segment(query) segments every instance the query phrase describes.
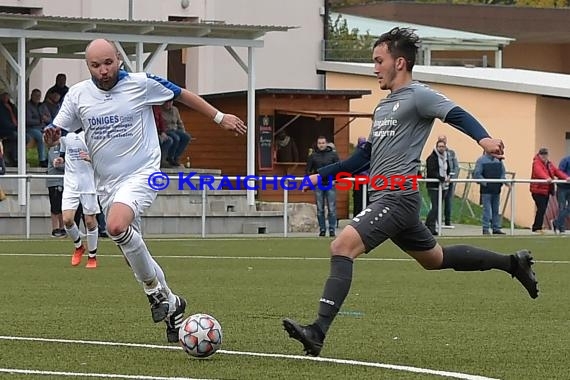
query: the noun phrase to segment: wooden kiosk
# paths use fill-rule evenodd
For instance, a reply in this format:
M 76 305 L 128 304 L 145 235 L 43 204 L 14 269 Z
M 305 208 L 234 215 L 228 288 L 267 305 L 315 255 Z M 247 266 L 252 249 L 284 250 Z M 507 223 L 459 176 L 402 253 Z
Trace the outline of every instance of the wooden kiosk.
M 256 102 L 255 106 L 257 125 L 247 127 L 256 129 L 256 175 L 264 176 L 305 175 L 306 165 L 309 149 L 315 149 L 317 136 L 325 136 L 329 142 L 333 142 L 341 159 L 347 158 L 349 151 L 349 123 L 359 117 L 371 118 L 373 113 L 350 112 L 350 100 L 371 94 L 369 90 L 308 90 L 286 89 L 256 89 Z M 224 175 L 245 175 L 247 167 L 247 147 L 246 136 L 235 136 L 221 129 L 211 120 L 177 102 L 186 129 L 194 139 L 181 159 L 184 163 L 189 156 L 192 168 L 205 168 L 220 169 Z M 234 114 L 247 121 L 247 91 L 204 95 L 205 99 L 223 112 Z M 282 162 L 278 161 L 276 137 L 283 130 L 295 142 L 298 152 L 298 160 Z M 348 218 L 349 191 L 338 191 L 337 196 L 337 218 Z M 257 201 L 283 202 L 283 190 L 257 190 Z M 289 191 L 289 202 L 315 203 L 313 192 Z

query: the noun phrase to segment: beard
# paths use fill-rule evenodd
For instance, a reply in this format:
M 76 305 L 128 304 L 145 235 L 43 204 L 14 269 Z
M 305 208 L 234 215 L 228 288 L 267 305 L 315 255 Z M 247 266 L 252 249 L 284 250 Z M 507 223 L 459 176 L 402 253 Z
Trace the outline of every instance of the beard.
M 118 80 L 118 74 L 113 75 L 115 76 L 108 77 L 108 79 L 104 81 L 98 79 L 93 76 L 92 75 L 92 79 L 95 84 L 98 88 L 102 90 L 107 91 L 113 88 L 116 84 Z

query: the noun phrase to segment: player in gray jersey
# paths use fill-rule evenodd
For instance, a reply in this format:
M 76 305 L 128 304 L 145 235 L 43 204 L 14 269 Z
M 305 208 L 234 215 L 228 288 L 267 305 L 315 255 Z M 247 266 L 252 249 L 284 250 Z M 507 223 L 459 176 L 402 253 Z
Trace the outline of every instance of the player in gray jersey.
M 522 250 L 510 255 L 506 255 L 467 245 L 440 246 L 419 217 L 421 202 L 420 193 L 409 180 L 403 188 L 378 185 L 383 190 L 372 190 L 370 195 L 371 203 L 367 208 L 353 218 L 351 222 L 331 244 L 331 268 L 319 305 L 317 317 L 312 324 L 302 325 L 291 319 L 283 319 L 283 325 L 289 336 L 301 342 L 306 353 L 313 356 L 319 355 L 329 328 L 348 294 L 352 282 L 353 261 L 363 253 L 368 253 L 389 238 L 427 270 L 453 269 L 457 271 L 484 271 L 494 269 L 502 270 L 518 280 L 533 299 L 538 296 L 537 279 L 531 267 L 534 262 L 528 250 Z M 317 184 L 318 176 L 327 177 L 343 172 L 358 173 L 369 168 L 371 179 L 375 176 L 416 175 L 420 164 L 420 155 L 436 118 L 448 123 L 471 137 L 490 155 L 502 159 L 504 148 L 502 140 L 491 138 L 484 128 L 467 112 L 440 93 L 412 80 L 412 72 L 418 49 L 419 39 L 412 29 L 395 28 L 381 36 L 374 44 L 373 52 L 374 70 L 381 89 L 390 91 L 389 95 L 381 101 L 374 111 L 374 121 L 371 129 L 369 141 L 346 160 L 325 167 L 310 177 L 313 184 Z

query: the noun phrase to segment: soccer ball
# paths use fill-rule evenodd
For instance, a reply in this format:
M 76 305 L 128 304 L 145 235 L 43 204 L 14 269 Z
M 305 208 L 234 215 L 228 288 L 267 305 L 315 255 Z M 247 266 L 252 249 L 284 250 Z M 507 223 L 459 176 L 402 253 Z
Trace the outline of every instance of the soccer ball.
M 179 330 L 179 341 L 184 351 L 191 356 L 198 358 L 205 358 L 214 354 L 220 347 L 222 343 L 222 329 L 220 324 L 213 316 L 206 314 L 194 314 L 184 320 Z

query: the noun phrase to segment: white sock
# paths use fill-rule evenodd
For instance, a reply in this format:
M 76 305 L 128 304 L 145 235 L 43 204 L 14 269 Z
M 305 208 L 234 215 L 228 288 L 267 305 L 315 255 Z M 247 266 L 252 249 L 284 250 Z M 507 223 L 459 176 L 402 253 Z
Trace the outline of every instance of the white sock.
M 118 245 L 127 259 L 137 279 L 149 288 L 155 288 L 156 286 L 153 282 L 159 283 L 157 279 L 157 273 L 151 256 L 140 234 L 134 230 L 130 225 L 126 231 L 117 236 L 110 236 L 113 241 Z
M 87 233 L 87 244 L 89 253 L 89 257 L 94 258 L 96 255 L 98 239 L 98 228 L 97 226 L 92 230 L 88 230 Z
M 65 229 L 67 233 L 70 237 L 74 243 L 75 248 L 79 248 L 82 244 L 80 234 L 79 236 L 79 231 L 78 227 L 75 223 L 69 228 L 65 225 Z
M 169 316 L 176 310 L 176 296 L 167 285 L 164 273 L 160 266 L 151 255 L 146 246 L 140 234 L 133 228 L 130 225 L 127 230 L 122 234 L 118 236 L 110 236 L 113 241 L 117 244 L 125 256 L 133 270 L 136 280 L 141 283 L 146 294 L 151 294 L 157 291 L 160 291 L 167 296 L 169 303 Z M 130 241 L 127 236 L 131 235 Z M 139 253 L 135 252 L 138 247 Z M 142 259 L 144 255 L 144 263 Z M 144 254 L 141 251 L 144 250 Z
M 151 256 L 150 260 L 152 261 L 156 272 L 157 278 L 162 287 L 162 291 L 167 295 L 169 303 L 169 315 L 175 311 L 176 307 L 176 296 L 167 285 L 164 273 L 162 269 L 155 259 Z

